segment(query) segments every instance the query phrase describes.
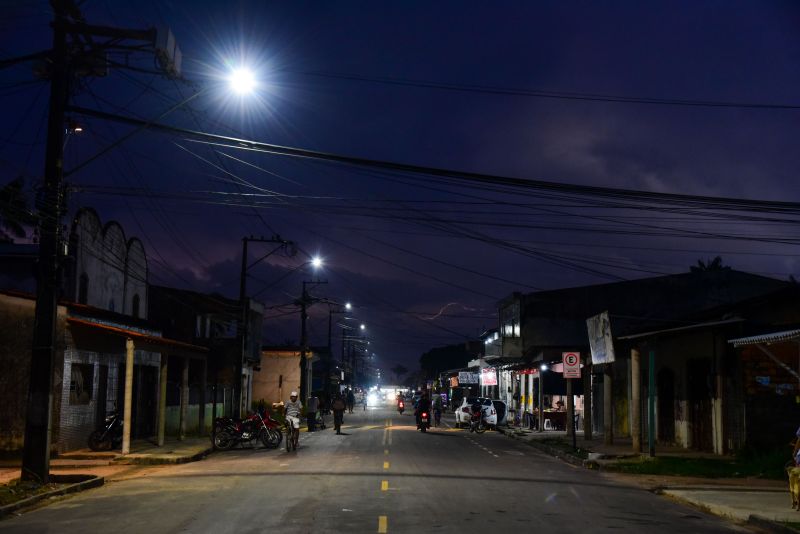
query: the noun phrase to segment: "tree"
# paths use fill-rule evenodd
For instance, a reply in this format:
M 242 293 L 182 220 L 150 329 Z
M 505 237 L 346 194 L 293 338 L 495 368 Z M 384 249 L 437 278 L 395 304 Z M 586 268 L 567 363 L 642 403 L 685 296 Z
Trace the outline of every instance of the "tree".
M 434 348 L 423 354 L 420 358 L 420 366 L 424 379 L 437 379 L 440 373 L 447 370 L 465 367 L 470 360 L 474 357 L 467 349 L 465 344 L 458 344 Z
M 0 191 L 0 242 L 13 242 L 14 238 L 22 238 L 26 237 L 25 226 L 35 225 L 36 218 L 29 208 L 27 199 L 24 194 L 23 188 L 24 184 L 24 178 L 20 177 L 4 185 Z
M 400 383 L 401 378 L 400 377 L 408 373 L 408 369 L 402 365 L 397 364 L 399 365 L 397 365 L 390 369 L 395 376 L 396 383 Z
M 690 267 L 690 272 L 695 273 L 702 272 L 717 271 L 728 270 L 731 268 L 728 266 L 724 266 L 722 260 L 721 256 L 717 256 L 712 260 L 708 260 L 706 263 L 702 260 L 698 260 L 696 265 Z

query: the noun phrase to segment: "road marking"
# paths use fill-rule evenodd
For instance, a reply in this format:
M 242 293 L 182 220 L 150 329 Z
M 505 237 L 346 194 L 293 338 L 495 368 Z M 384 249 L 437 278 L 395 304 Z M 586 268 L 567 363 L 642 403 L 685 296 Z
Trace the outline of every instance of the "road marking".
M 389 454 L 389 450 L 388 449 L 384 449 L 384 454 L 387 455 Z
M 386 461 L 384 461 L 383 466 L 384 469 L 389 469 L 390 465 L 390 462 Z
M 388 432 L 388 445 L 392 445 L 392 437 L 393 433 L 392 432 Z
M 499 458 L 499 456 L 495 454 L 491 454 L 496 458 Z
M 387 516 L 379 516 L 378 524 L 378 528 L 377 532 L 380 534 L 386 534 L 388 531 L 388 523 Z
M 387 429 L 384 429 L 383 439 L 382 443 L 385 447 L 387 444 L 388 427 Z
M 387 480 L 383 480 L 381 483 L 381 491 L 387 491 L 389 486 L 388 482 Z

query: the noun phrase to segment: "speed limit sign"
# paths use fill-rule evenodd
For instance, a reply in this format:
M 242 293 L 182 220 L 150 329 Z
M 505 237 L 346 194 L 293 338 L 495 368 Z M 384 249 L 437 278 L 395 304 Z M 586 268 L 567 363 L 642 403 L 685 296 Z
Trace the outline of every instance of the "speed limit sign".
M 580 353 L 576 352 L 562 352 L 563 364 L 563 378 L 581 378 L 580 363 Z

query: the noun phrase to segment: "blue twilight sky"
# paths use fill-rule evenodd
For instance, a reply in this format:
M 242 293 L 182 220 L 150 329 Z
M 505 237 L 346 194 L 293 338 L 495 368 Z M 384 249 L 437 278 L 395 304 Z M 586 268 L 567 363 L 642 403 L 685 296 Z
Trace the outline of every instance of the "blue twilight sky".
M 170 26 L 183 52 L 183 73 L 194 85 L 155 76 L 152 54 L 113 54 L 116 65 L 105 78 L 83 78 L 73 87 L 72 103 L 117 114 L 153 119 L 200 88 L 204 94 L 160 120 L 164 123 L 282 145 L 410 164 L 549 181 L 702 195 L 800 201 L 798 134 L 800 110 L 617 103 L 466 90 L 471 87 L 657 99 L 800 105 L 800 6 L 795 2 L 239 2 L 91 0 L 79 3 L 88 23 L 131 28 Z M 695 261 L 720 255 L 731 267 L 783 279 L 798 274 L 797 222 L 746 219 L 774 214 L 608 205 L 591 198 L 469 187 L 428 176 L 389 173 L 198 144 L 182 137 L 143 131 L 70 176 L 69 213 L 84 205 L 94 206 L 104 220 L 120 220 L 128 235 L 143 239 L 150 259 L 151 282 L 237 296 L 242 235 L 278 235 L 296 241 L 303 251 L 294 258 L 275 255 L 252 269 L 249 291 L 271 308 L 265 334 L 271 343 L 298 339 L 299 317 L 291 302 L 299 295 L 306 253 L 324 256 L 327 284 L 314 289 L 314 295 L 358 304 L 352 320 L 366 322 L 377 366 L 412 365 L 429 347 L 460 341 L 496 324 L 496 300 L 515 290 L 549 289 L 686 271 Z M 41 179 L 48 86 L 33 77 L 30 62 L 0 70 L 0 183 L 22 175 L 31 193 Z M 9 58 L 49 48 L 51 11 L 47 2 L 6 0 L 0 28 L 0 57 Z M 107 121 L 80 118 L 87 131 L 68 140 L 64 167 L 70 170 L 131 130 Z M 236 98 L 227 91 L 223 79 L 231 66 L 252 66 L 259 81 L 254 95 Z M 312 342 L 326 343 L 327 308 L 320 304 L 312 309 Z M 251 261 L 269 251 L 253 245 Z M 426 84 L 456 86 L 462 90 L 435 89 Z

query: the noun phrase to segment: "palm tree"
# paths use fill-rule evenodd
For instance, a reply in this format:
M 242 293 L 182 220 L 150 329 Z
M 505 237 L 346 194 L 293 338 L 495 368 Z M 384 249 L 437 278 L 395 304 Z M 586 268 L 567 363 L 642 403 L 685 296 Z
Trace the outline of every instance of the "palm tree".
M 36 217 L 31 211 L 23 191 L 24 179 L 20 177 L 8 183 L 0 189 L 0 242 L 13 242 L 14 238 L 22 238 L 26 237 L 26 232 L 25 227 L 36 224 Z
M 390 369 L 395 376 L 396 382 L 399 383 L 400 381 L 400 377 L 408 372 L 408 369 L 402 365 L 399 364 Z
M 690 272 L 694 273 L 701 272 L 716 271 L 727 270 L 731 268 L 723 265 L 721 256 L 717 256 L 712 260 L 708 260 L 706 263 L 702 260 L 698 260 L 696 265 L 690 267 Z

